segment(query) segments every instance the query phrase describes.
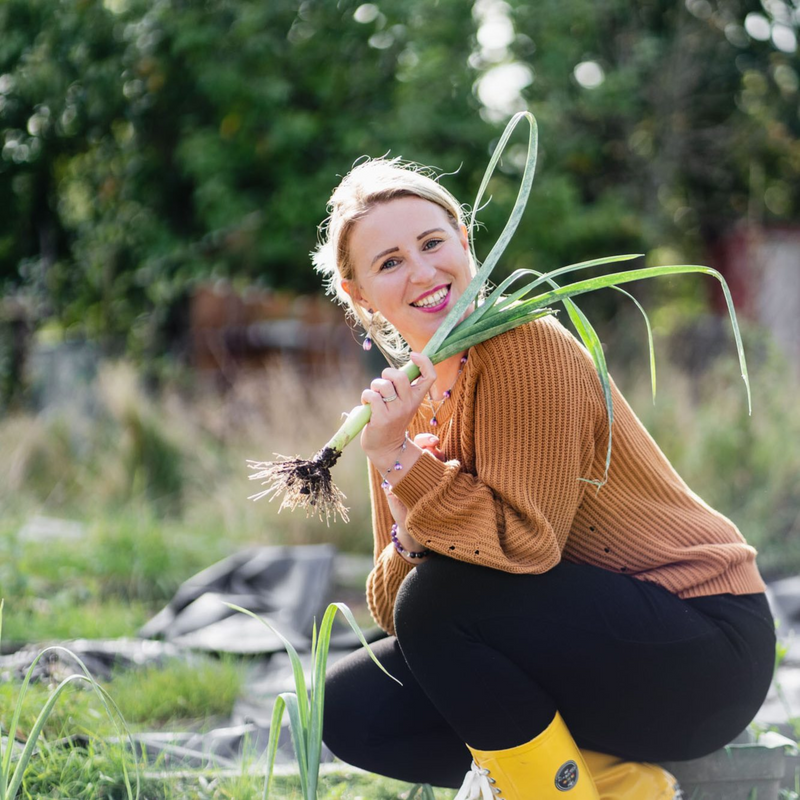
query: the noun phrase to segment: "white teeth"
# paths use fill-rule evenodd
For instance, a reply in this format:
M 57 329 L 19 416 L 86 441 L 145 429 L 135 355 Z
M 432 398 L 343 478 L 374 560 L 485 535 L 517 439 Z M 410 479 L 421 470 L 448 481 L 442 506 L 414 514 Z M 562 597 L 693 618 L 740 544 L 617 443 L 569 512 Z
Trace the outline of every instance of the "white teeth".
M 440 304 L 446 296 L 448 291 L 448 287 L 446 287 L 418 302 L 412 303 L 413 307 L 433 307 Z

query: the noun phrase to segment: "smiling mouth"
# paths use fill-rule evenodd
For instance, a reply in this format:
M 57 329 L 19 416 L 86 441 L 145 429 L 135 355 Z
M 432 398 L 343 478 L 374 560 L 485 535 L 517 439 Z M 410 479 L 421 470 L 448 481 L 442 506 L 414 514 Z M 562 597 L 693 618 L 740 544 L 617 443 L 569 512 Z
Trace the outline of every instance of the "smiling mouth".
M 410 304 L 412 307 L 424 309 L 428 309 L 435 308 L 441 305 L 448 295 L 450 290 L 450 285 L 448 285 L 427 296 L 421 300 Z

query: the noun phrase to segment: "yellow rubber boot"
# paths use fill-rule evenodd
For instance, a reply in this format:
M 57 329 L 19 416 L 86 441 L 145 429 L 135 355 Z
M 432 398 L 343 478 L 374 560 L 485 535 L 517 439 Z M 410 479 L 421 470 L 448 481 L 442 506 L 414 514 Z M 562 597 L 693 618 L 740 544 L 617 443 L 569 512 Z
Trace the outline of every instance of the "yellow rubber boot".
M 513 748 L 494 751 L 484 751 L 469 747 L 474 759 L 471 771 L 467 776 L 455 800 L 575 800 L 599 800 L 591 775 L 579 750 L 558 712 L 547 729 L 531 741 Z
M 581 753 L 592 777 L 601 800 L 673 800 L 682 797 L 676 780 L 669 772 L 654 764 L 626 761 L 618 757 L 582 749 Z

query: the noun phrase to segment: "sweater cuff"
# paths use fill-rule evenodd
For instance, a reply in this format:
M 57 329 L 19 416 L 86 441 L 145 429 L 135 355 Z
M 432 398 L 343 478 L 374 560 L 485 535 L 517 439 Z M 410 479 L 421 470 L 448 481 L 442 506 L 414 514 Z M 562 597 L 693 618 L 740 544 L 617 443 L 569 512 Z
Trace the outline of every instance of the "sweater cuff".
M 396 496 L 410 509 L 426 494 L 440 485 L 446 474 L 448 469 L 447 465 L 425 450 L 422 455 L 405 474 L 401 480 L 392 488 L 392 493 Z

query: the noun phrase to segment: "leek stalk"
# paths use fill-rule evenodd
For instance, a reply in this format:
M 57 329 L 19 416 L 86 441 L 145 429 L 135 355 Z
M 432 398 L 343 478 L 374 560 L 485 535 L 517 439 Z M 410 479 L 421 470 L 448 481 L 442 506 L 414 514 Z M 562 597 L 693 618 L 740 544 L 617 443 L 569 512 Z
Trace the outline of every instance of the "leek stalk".
M 630 297 L 619 285 L 633 281 L 677 274 L 696 273 L 710 275 L 720 281 L 731 320 L 741 371 L 748 397 L 748 408 L 752 409 L 749 380 L 739 327 L 729 289 L 722 275 L 709 267 L 697 265 L 676 265 L 634 269 L 577 281 L 561 287 L 554 278 L 581 270 L 638 258 L 638 254 L 610 256 L 572 264 L 544 273 L 523 269 L 516 271 L 502 282 L 477 306 L 477 299 L 519 224 L 531 190 L 535 169 L 538 138 L 536 121 L 529 112 L 519 112 L 508 124 L 489 162 L 473 206 L 478 210 L 487 185 L 514 128 L 523 119 L 529 123 L 528 151 L 518 196 L 505 227 L 486 259 L 422 352 L 435 364 L 493 337 L 544 316 L 556 313 L 551 306 L 559 302 L 563 303 L 578 334 L 593 360 L 603 392 L 610 425 L 604 478 L 590 482 L 599 488 L 606 481 L 611 455 L 613 419 L 610 380 L 600 339 L 590 322 L 573 301 L 573 297 L 604 288 L 614 288 Z M 249 477 L 268 487 L 250 497 L 254 500 L 282 496 L 280 509 L 299 507 L 328 521 L 337 514 L 347 521 L 347 510 L 343 504 L 344 496 L 331 479 L 330 472 L 344 449 L 370 420 L 370 405 L 359 405 L 350 412 L 333 438 L 310 460 L 279 456 L 275 462 L 247 461 L 254 473 Z M 644 310 L 636 303 L 644 315 L 647 326 L 653 391 L 655 397 L 655 365 L 650 323 Z M 412 381 L 419 375 L 419 369 L 411 361 L 401 368 Z M 534 280 L 509 293 L 510 286 L 527 276 L 535 276 Z M 473 234 L 475 219 L 473 214 L 469 228 L 470 247 L 474 257 Z M 535 291 L 544 284 L 550 287 L 547 291 Z M 474 303 L 475 309 L 459 322 Z

